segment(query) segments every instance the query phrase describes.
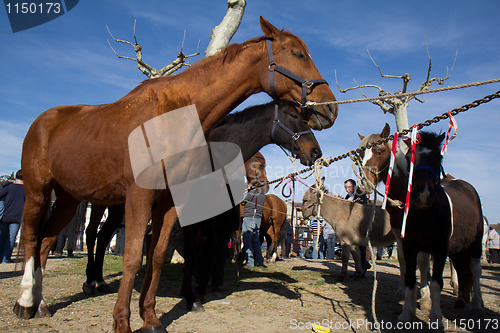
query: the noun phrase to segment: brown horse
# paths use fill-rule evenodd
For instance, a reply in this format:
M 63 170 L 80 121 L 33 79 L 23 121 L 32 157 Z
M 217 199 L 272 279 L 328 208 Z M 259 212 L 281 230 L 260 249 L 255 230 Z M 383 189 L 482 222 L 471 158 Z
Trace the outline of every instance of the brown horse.
M 392 140 L 377 146 L 360 153 L 368 180 L 374 185 L 386 181 L 389 168 Z M 395 205 L 388 203 L 386 209 L 390 217 L 390 223 L 397 242 L 397 251 L 400 268 L 400 284 L 398 290 L 398 294 L 403 298 L 405 291 L 404 275 L 405 277 L 406 267 L 401 239 L 401 227 L 403 216 L 403 210 Z M 430 279 L 429 272 L 429 261 L 427 253 L 422 253 L 418 255 L 418 264 L 422 281 L 421 286 L 421 304 L 430 307 L 430 293 L 428 284 L 425 282 Z M 400 150 L 397 151 L 391 183 L 404 184 L 408 184 L 408 163 L 404 153 Z M 358 135 L 361 140 L 359 147 L 387 138 L 390 134 L 390 126 L 386 123 L 381 133 L 370 134 L 366 136 Z M 391 186 L 389 190 L 389 198 L 393 199 L 400 202 L 405 202 L 406 194 L 406 186 Z
M 275 98 L 297 101 L 303 106 L 308 98 L 317 102 L 332 101 L 336 99 L 327 85 L 317 85 L 322 78 L 309 55 L 305 43 L 293 34 L 279 30 L 261 17 L 261 27 L 265 35 L 240 44 L 232 45 L 216 55 L 204 59 L 178 75 L 145 81 L 121 99 L 110 104 L 65 106 L 52 108 L 40 115 L 31 126 L 24 140 L 21 164 L 25 182 L 26 199 L 22 240 L 25 248 L 25 270 L 21 285 L 22 294 L 14 308 L 16 315 L 22 318 L 51 315 L 42 295 L 42 272 L 45 268 L 49 250 L 53 245 L 59 232 L 68 224 L 80 200 L 106 205 L 125 204 L 126 228 L 126 246 L 123 258 L 123 274 L 114 311 L 114 329 L 119 332 L 130 332 L 130 302 L 135 276 L 142 264 L 142 249 L 147 223 L 151 218 L 164 221 L 154 228 L 150 257 L 139 303 L 140 314 L 144 321 L 143 329 L 147 331 L 165 331 L 154 310 L 156 292 L 171 229 L 178 216 L 169 191 L 145 189 L 136 185 L 129 154 L 128 139 L 133 130 L 141 127 L 145 122 L 171 111 L 195 104 L 202 131 L 206 133 L 235 107 L 251 95 L 263 91 Z M 332 126 L 337 114 L 337 106 L 316 106 L 306 111 L 309 125 L 315 130 Z M 52 188 L 56 193 L 58 204 L 50 218 L 45 220 Z M 294 73 L 296 78 L 280 74 L 283 67 Z M 297 81 L 297 77 L 305 77 L 310 80 Z
M 277 249 L 280 238 L 281 229 L 286 219 L 287 209 L 285 202 L 277 196 L 273 194 L 265 194 L 265 200 L 262 220 L 261 222 L 260 233 L 261 237 L 265 238 L 268 246 L 267 250 L 266 257 L 270 262 L 274 262 L 277 257 Z

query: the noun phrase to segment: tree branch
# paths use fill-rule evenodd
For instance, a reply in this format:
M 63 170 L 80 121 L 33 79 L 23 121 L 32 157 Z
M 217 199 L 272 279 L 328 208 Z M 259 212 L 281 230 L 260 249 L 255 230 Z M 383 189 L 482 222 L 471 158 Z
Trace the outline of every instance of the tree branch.
M 137 66 L 139 70 L 149 78 L 156 78 L 169 75 L 180 69 L 184 66 L 190 66 L 186 61 L 187 58 L 193 57 L 199 55 L 199 41 L 196 53 L 190 55 L 186 55 L 182 52 L 186 34 L 185 30 L 180 52 L 177 55 L 175 60 L 174 60 L 168 65 L 159 70 L 157 70 L 143 61 L 142 56 L 142 46 L 138 44 L 135 31 L 136 29 L 136 21 L 134 21 L 134 25 L 133 36 L 135 44 L 128 41 L 115 38 L 111 33 L 108 26 L 106 25 L 108 32 L 113 40 L 117 43 L 122 43 L 130 45 L 133 47 L 136 54 L 136 58 L 119 55 L 112 46 L 108 39 L 109 45 L 118 58 L 132 60 L 137 62 Z

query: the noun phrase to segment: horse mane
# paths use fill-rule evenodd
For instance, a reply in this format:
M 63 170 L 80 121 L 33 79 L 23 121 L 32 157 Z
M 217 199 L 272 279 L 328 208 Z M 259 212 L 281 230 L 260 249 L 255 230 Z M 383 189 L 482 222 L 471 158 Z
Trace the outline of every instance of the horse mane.
M 419 145 L 420 145 L 433 151 L 440 151 L 441 149 L 441 144 L 444 138 L 443 133 L 440 134 L 432 132 L 423 131 L 419 132 L 420 137 L 420 141 Z
M 267 39 L 267 37 L 265 36 L 260 36 L 248 40 L 244 42 L 239 44 L 237 43 L 233 43 L 229 45 L 223 50 L 219 53 L 223 54 L 222 60 L 223 62 L 224 63 L 233 61 L 239 53 L 247 47 L 252 44 L 258 43 L 262 41 Z
M 275 102 L 271 102 L 264 105 L 256 105 L 248 107 L 240 111 L 234 112 L 229 114 L 219 123 L 215 126 L 218 127 L 224 125 L 241 124 L 251 120 L 255 119 L 258 112 L 260 111 L 262 112 L 266 110 L 269 105 Z

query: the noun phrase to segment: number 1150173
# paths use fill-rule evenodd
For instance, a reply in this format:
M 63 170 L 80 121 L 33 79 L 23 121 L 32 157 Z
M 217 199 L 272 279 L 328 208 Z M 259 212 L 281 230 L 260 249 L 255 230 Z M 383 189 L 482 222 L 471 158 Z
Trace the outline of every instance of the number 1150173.
M 5 5 L 7 10 L 8 15 L 9 14 L 58 14 L 62 12 L 61 3 L 59 2 L 47 2 L 37 3 L 23 2 L 21 3 L 17 2 L 12 4 L 8 3 Z

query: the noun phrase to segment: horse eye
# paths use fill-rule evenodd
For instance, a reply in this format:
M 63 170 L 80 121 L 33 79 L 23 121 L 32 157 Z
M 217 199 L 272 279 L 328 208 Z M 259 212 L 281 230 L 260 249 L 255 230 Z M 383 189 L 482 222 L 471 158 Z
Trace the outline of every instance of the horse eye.
M 293 52 L 293 55 L 298 58 L 302 60 L 305 60 L 306 58 L 304 54 L 305 53 L 303 53 L 299 51 L 295 52 Z

